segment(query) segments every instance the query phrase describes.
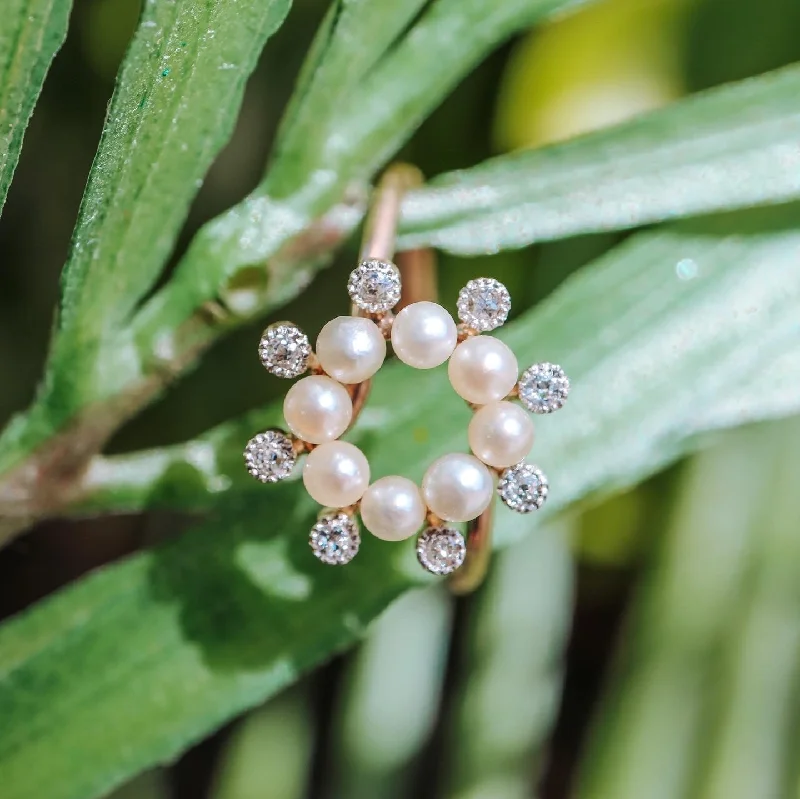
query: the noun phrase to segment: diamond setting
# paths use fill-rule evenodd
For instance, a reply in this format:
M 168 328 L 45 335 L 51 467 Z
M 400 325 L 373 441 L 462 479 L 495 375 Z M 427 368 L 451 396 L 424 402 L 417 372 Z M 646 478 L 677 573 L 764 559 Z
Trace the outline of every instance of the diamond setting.
M 442 576 L 451 574 L 463 565 L 466 554 L 466 544 L 463 535 L 456 530 L 446 527 L 429 527 L 420 536 L 417 543 L 417 557 L 423 568 L 436 575 Z
M 292 474 L 296 463 L 296 456 L 291 438 L 281 431 L 275 430 L 270 430 L 255 436 L 249 441 L 244 453 L 245 462 L 248 472 L 262 483 L 275 483 L 287 478 Z
M 331 513 L 321 517 L 312 529 L 309 539 L 309 543 L 314 554 L 321 562 L 330 565 L 343 565 L 349 563 L 358 553 L 361 540 L 358 525 L 352 517 L 342 513 Z
M 532 465 L 522 462 L 503 471 L 501 475 L 497 490 L 499 495 L 506 506 L 519 513 L 526 514 L 540 509 L 548 496 L 549 486 L 547 478 L 540 469 Z
M 538 414 L 548 414 L 560 409 L 567 400 L 570 389 L 570 382 L 563 370 L 559 365 L 544 362 L 532 366 L 523 373 L 518 383 L 519 399 L 528 410 Z
M 471 281 L 461 290 L 457 303 L 459 319 L 470 328 L 479 332 L 487 332 L 500 327 L 506 322 L 511 308 L 511 298 L 509 292 L 505 286 L 497 280 L 488 278 L 480 278 Z
M 393 263 L 373 259 L 362 261 L 356 269 L 351 273 L 347 288 L 352 301 L 360 308 L 371 313 L 376 313 L 390 311 L 400 301 L 401 293 L 401 279 L 399 270 Z
M 298 327 L 292 323 L 286 322 L 281 322 L 269 326 L 262 335 L 259 346 L 259 356 L 264 367 L 272 374 L 278 377 L 290 379 L 301 375 L 308 370 L 308 363 L 312 350 L 308 336 Z

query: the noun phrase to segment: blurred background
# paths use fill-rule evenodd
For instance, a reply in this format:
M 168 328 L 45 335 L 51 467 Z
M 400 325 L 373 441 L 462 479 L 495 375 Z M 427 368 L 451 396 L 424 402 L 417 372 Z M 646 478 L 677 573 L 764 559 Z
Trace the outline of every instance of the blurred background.
M 764 799 L 800 796 L 800 503 L 800 423 L 792 420 L 721 434 L 699 455 L 626 494 L 574 509 L 535 538 L 497 557 L 487 587 L 472 599 L 454 602 L 436 589 L 405 596 L 376 624 L 363 645 L 190 751 L 178 763 L 141 777 L 114 794 L 114 799 L 547 799 L 574 796 L 604 799 Z M 422 127 L 402 154 L 430 175 L 476 163 L 494 154 L 544 144 L 617 122 L 702 89 L 800 60 L 800 3 L 787 0 L 606 0 L 501 48 L 476 70 Z M 139 0 L 77 0 L 69 37 L 44 86 L 0 226 L 0 424 L 29 403 L 45 356 L 60 271 L 117 70 L 138 15 Z M 241 199 L 257 183 L 304 54 L 327 4 L 324 0 L 296 0 L 287 22 L 267 48 L 248 90 L 234 140 L 218 159 L 192 209 L 175 260 L 201 224 Z M 0 615 L 7 617 L 88 570 L 173 533 L 182 520 L 153 516 L 45 524 L 0 553 Z M 281 393 L 253 356 L 261 324 L 240 330 L 213 349 L 200 368 L 120 433 L 112 447 L 119 451 L 184 440 Z M 509 285 L 517 313 L 540 301 L 568 275 L 618 242 L 617 234 L 580 238 L 483 259 L 441 259 L 441 298 L 450 307 L 468 277 L 495 276 Z M 331 316 L 330 297 L 339 297 L 356 252 L 352 243 L 296 304 L 278 314 L 315 331 Z

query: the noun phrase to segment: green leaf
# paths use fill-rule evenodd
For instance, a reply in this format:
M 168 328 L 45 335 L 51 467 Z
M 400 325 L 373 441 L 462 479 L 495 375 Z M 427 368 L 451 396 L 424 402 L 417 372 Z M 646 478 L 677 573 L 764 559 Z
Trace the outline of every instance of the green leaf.
M 313 765 L 315 734 L 313 712 L 305 692 L 296 691 L 286 694 L 253 713 L 238 726 L 226 740 L 215 764 L 215 777 L 207 795 L 211 799 L 264 799 L 265 786 L 269 786 L 269 799 L 301 799 L 305 796 L 309 773 Z
M 336 651 L 352 642 L 392 599 L 421 580 L 411 542 L 393 546 L 366 536 L 357 560 L 343 571 L 322 567 L 309 553 L 305 540 L 316 510 L 299 483 L 266 488 L 245 475 L 240 452 L 247 437 L 276 419 L 276 408 L 214 431 L 202 441 L 164 452 L 100 461 L 90 470 L 87 501 L 110 510 L 153 505 L 213 510 L 207 522 L 176 541 L 106 568 L 0 627 L 0 771 L 4 776 L 4 799 L 90 799 L 144 768 L 172 757 L 234 715 L 257 704 Z M 741 398 L 738 423 L 774 413 L 761 376 L 798 343 L 796 309 L 800 294 L 800 233 L 792 227 L 798 207 L 704 221 L 638 236 L 565 283 L 548 302 L 507 328 L 504 337 L 525 364 L 546 358 L 563 364 L 574 380 L 573 396 L 562 413 L 540 419 L 535 459 L 551 477 L 551 499 L 535 520 L 500 509 L 495 537 L 500 547 L 529 533 L 538 521 L 589 495 L 630 485 L 700 444 L 699 433 L 721 424 L 714 411 L 735 395 Z M 418 480 L 434 456 L 465 449 L 469 410 L 454 395 L 442 370 L 421 373 L 395 363 L 381 371 L 354 438 L 369 455 L 374 476 L 401 473 Z M 800 407 L 800 380 L 793 379 L 793 408 Z M 675 271 L 690 258 L 695 270 Z
M 330 133 L 331 122 L 339 110 L 339 105 L 351 95 L 355 87 L 374 66 L 411 22 L 427 0 L 399 0 L 389 3 L 372 0 L 335 0 L 315 40 L 282 123 L 274 158 L 277 162 L 289 164 L 293 173 L 308 178 L 318 166 L 319 156 Z
M 63 450 L 73 452 L 79 469 L 81 455 L 100 447 L 110 434 L 160 387 L 152 372 L 165 373 L 159 354 L 172 341 L 160 342 L 143 359 L 132 345 L 131 314 L 159 277 L 209 166 L 232 132 L 245 84 L 267 39 L 280 26 L 292 0 L 245 0 L 226 4 L 202 0 L 146 3 L 140 24 L 124 61 L 79 214 L 69 257 L 63 273 L 59 320 L 41 392 L 27 416 L 17 418 L 0 439 L 0 472 L 8 471 L 47 440 L 61 433 L 69 442 Z M 113 407 L 100 409 L 97 403 L 114 397 Z M 30 487 L 9 489 L 11 494 L 31 493 Z
M 562 14 L 593 1 L 588 0 L 435 0 L 414 27 L 376 67 L 346 104 L 342 105 L 325 153 L 326 162 L 341 163 L 358 174 L 370 174 L 388 160 L 463 77 L 467 74 L 497 46 L 516 33 L 557 14 Z
M 328 762 L 348 764 L 346 769 L 334 769 L 327 779 L 328 795 L 360 799 L 379 796 L 383 799 L 406 799 L 419 761 L 429 747 L 438 721 L 446 679 L 446 669 L 452 638 L 454 600 L 440 587 L 409 592 L 392 605 L 371 627 L 367 639 L 347 665 L 328 739 L 330 743 L 324 756 Z
M 71 7 L 71 0 L 5 0 L 2 24 L 0 28 L 0 213 L 3 207 L 20 153 L 24 134 L 50 65 L 65 39 Z
M 537 424 L 537 458 L 559 486 L 556 502 L 577 499 L 596 489 L 629 486 L 684 453 L 702 433 L 793 413 L 800 407 L 800 334 L 794 304 L 800 297 L 800 230 L 795 229 L 800 207 L 793 205 L 680 223 L 655 232 L 639 234 L 575 275 L 545 303 L 499 333 L 518 353 L 521 368 L 544 359 L 563 364 L 575 387 L 566 410 L 554 417 L 542 417 Z M 195 510 L 212 507 L 226 493 L 259 489 L 241 467 L 242 444 L 256 431 L 282 422 L 280 403 L 224 424 L 188 444 L 94 461 L 75 511 L 135 511 L 151 507 Z M 355 440 L 375 445 L 375 474 L 389 473 L 401 463 L 417 479 L 435 453 L 464 447 L 469 416 L 438 372 L 411 372 L 400 364 L 387 364 L 376 379 L 367 410 L 359 422 Z M 613 440 L 617 461 L 604 448 Z M 565 467 L 565 453 L 580 460 Z
M 800 197 L 800 117 L 795 100 L 800 89 L 800 64 L 705 93 L 619 126 L 541 149 L 502 156 L 470 169 L 442 175 L 408 198 L 404 208 L 402 247 L 430 245 L 461 254 L 491 252 L 584 233 L 630 228 L 658 221 L 757 205 L 779 203 Z
M 73 588 L 66 604 L 52 602 L 7 626 L 0 636 L 0 704 L 3 720 L 0 743 L 4 799 L 87 799 L 99 796 L 149 765 L 171 759 L 231 715 L 259 703 L 322 658 L 355 640 L 366 624 L 412 581 L 387 566 L 385 552 L 368 554 L 343 582 L 341 570 L 326 570 L 310 556 L 304 535 L 274 537 L 277 530 L 310 527 L 313 509 L 300 499 L 296 485 L 246 501 L 248 512 L 240 497 L 220 508 L 221 517 L 191 534 L 193 553 L 186 553 L 184 540 L 101 571 Z M 250 514 L 272 520 L 269 525 L 251 523 Z M 359 608 L 350 607 L 354 590 L 359 593 Z M 46 693 L 53 703 L 48 709 L 40 704 Z M 376 583 L 375 573 L 387 578 Z M 223 518 L 224 535 L 217 524 Z
M 800 516 L 800 494 L 794 489 L 800 476 L 800 425 L 796 419 L 761 429 L 764 448 L 771 448 L 768 458 L 761 458 L 760 465 L 770 484 L 760 504 L 748 489 L 747 495 L 757 514 L 755 557 L 751 558 L 750 581 L 738 604 L 736 628 L 726 641 L 724 666 L 714 672 L 719 676 L 721 709 L 713 725 L 702 790 L 696 794 L 703 799 L 748 799 L 755 796 L 793 795 L 795 786 L 785 785 L 789 765 L 797 761 L 792 737 L 796 734 L 795 698 L 800 674 L 800 540 L 796 533 L 796 521 Z
M 758 531 L 758 518 L 751 496 L 760 496 L 767 486 L 767 476 L 761 468 L 766 453 L 757 430 L 747 429 L 722 441 L 722 445 L 699 456 L 690 466 L 656 570 L 650 576 L 635 606 L 635 621 L 624 663 L 603 705 L 595 730 L 580 791 L 581 799 L 650 797 L 660 799 L 694 795 L 690 785 L 702 751 L 702 732 L 707 721 L 714 682 L 717 678 L 715 659 L 729 625 L 733 623 L 738 611 L 737 598 L 744 587 L 748 560 L 754 553 Z
M 80 211 L 69 257 L 63 276 L 59 326 L 50 363 L 50 389 L 60 413 L 72 413 L 119 382 L 120 372 L 139 372 L 137 363 L 120 363 L 119 350 L 107 344 L 158 277 L 173 248 L 191 202 L 213 160 L 233 130 L 245 85 L 267 39 L 279 26 L 289 9 L 291 0 L 245 0 L 236 4 L 180 0 L 146 3 L 140 24 L 123 64 Z
M 688 470 L 663 552 L 634 604 L 633 621 L 608 696 L 596 722 L 581 790 L 576 794 L 584 799 L 694 796 L 710 799 L 792 795 L 785 781 L 793 751 L 789 751 L 800 654 L 797 516 L 800 504 L 794 487 L 798 476 L 798 423 L 753 427 L 724 438 L 721 445 L 696 458 Z
M 533 765 L 540 761 L 557 716 L 563 681 L 563 660 L 573 616 L 574 596 L 574 567 L 568 542 L 573 539 L 574 523 L 549 524 L 528 540 L 520 542 L 497 558 L 484 591 L 477 595 L 469 617 L 460 683 L 455 689 L 451 709 L 449 752 L 454 753 L 449 762 L 446 797 L 482 796 L 503 799 L 532 795 Z
M 329 15 L 301 78 L 300 93 L 291 106 L 278 151 L 263 184 L 246 200 L 202 229 L 168 285 L 150 301 L 136 320 L 135 343 L 144 360 L 174 341 L 175 333 L 204 303 L 219 298 L 227 302 L 231 281 L 250 268 L 267 266 L 267 279 L 255 280 L 228 305 L 234 316 L 248 317 L 268 310 L 303 286 L 327 255 L 358 222 L 363 211 L 363 195 L 348 203 L 347 190 L 354 186 L 366 191 L 366 183 L 446 95 L 490 50 L 518 30 L 587 0 L 513 0 L 497 4 L 491 0 L 437 0 L 376 64 L 377 55 L 390 39 L 374 32 L 385 22 L 387 31 L 398 31 L 418 5 L 410 0 L 397 4 L 352 2 L 339 4 L 341 19 Z M 286 258 L 286 254 L 311 251 L 304 261 Z M 316 117 L 317 102 L 321 102 L 322 118 Z M 219 333 L 208 331 L 204 343 Z M 335 109 L 336 113 L 329 122 L 325 117 Z

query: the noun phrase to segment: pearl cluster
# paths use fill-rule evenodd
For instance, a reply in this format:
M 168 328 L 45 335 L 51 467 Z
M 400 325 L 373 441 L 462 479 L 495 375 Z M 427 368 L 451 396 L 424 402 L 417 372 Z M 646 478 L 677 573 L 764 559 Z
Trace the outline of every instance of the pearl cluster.
M 458 296 L 460 327 L 446 309 L 434 302 L 416 302 L 393 314 L 401 289 L 399 271 L 392 263 L 372 259 L 360 263 L 347 285 L 358 315 L 336 317 L 322 328 L 313 351 L 306 335 L 293 323 L 283 322 L 267 327 L 259 346 L 260 361 L 275 376 L 294 379 L 311 370 L 290 388 L 284 402 L 284 417 L 291 435 L 277 429 L 260 433 L 249 442 L 244 456 L 250 473 L 263 482 L 276 482 L 291 475 L 297 456 L 307 453 L 301 476 L 309 495 L 326 509 L 312 530 L 310 542 L 315 555 L 329 565 L 349 562 L 358 552 L 360 541 L 355 511 L 368 531 L 384 541 L 401 541 L 416 535 L 429 520 L 416 548 L 421 565 L 436 574 L 449 574 L 462 564 L 466 550 L 462 534 L 446 525 L 476 520 L 489 506 L 496 491 L 511 509 L 526 513 L 539 508 L 548 494 L 547 480 L 538 469 L 524 462 L 534 443 L 534 424 L 516 399 L 533 412 L 548 413 L 564 405 L 570 384 L 560 367 L 548 363 L 531 366 L 520 379 L 519 363 L 508 345 L 486 333 L 503 325 L 510 310 L 510 296 L 501 282 L 486 278 L 470 281 Z M 398 360 L 416 369 L 432 369 L 446 363 L 452 388 L 476 410 L 467 433 L 472 454 L 452 453 L 437 459 L 425 473 L 421 487 L 402 476 L 386 476 L 372 482 L 368 459 L 355 445 L 339 440 L 355 420 L 354 400 L 360 387 L 376 374 L 387 356 L 387 338 Z

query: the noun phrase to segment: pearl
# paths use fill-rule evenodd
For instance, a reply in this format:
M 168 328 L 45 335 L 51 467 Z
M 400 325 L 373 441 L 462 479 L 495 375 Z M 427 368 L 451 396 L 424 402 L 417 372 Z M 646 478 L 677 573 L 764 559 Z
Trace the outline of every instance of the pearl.
M 449 378 L 456 392 L 470 403 L 481 405 L 505 399 L 516 385 L 519 371 L 516 357 L 509 347 L 498 339 L 488 336 L 479 335 L 467 339 L 456 348 L 449 362 Z
M 487 467 L 472 455 L 460 454 L 449 454 L 434 462 L 424 476 L 422 487 L 423 496 L 431 511 L 445 521 L 456 522 L 470 521 L 481 515 L 489 506 L 492 500 L 494 491 L 494 481 Z
M 472 418 L 468 431 L 470 447 L 475 455 L 483 462 L 493 467 L 502 468 L 513 466 L 521 461 L 529 454 L 534 442 L 534 424 L 523 408 L 510 402 L 503 401 L 486 405 L 477 411 Z
M 316 444 L 332 441 L 342 435 L 347 429 L 351 421 L 353 412 L 352 401 L 346 389 L 339 383 L 328 377 L 319 375 L 306 377 L 294 384 L 288 392 L 284 402 L 284 414 L 287 424 L 294 435 L 304 441 Z
M 458 342 L 458 332 L 456 324 L 451 315 L 441 306 L 435 303 L 425 301 L 411 304 L 398 313 L 393 323 L 391 338 L 394 352 L 401 361 L 417 369 L 432 369 L 444 363 L 452 354 Z
M 426 510 L 420 490 L 411 480 L 396 475 L 379 479 L 368 488 L 362 499 L 360 511 L 364 526 L 378 538 L 388 541 L 403 541 L 418 531 L 425 521 Z
M 358 502 L 369 486 L 370 474 L 369 464 L 363 453 L 355 446 L 346 442 L 334 441 L 319 446 L 310 452 L 303 470 L 303 482 L 310 496 L 322 506 L 334 508 L 345 508 Z
M 316 352 L 318 360 L 326 373 L 341 383 L 356 384 L 368 380 L 381 368 L 386 356 L 386 342 L 379 328 L 372 320 L 363 317 L 341 316 L 330 321 L 324 326 L 317 339 Z

